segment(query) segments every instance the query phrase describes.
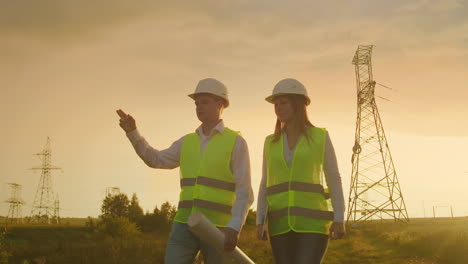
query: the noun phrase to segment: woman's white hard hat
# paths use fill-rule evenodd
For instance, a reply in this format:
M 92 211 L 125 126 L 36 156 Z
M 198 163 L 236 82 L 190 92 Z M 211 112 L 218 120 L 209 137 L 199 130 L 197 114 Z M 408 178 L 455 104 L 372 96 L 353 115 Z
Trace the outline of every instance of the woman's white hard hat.
M 298 80 L 290 78 L 288 78 L 280 81 L 276 84 L 271 95 L 265 98 L 265 100 L 271 103 L 275 103 L 274 102 L 275 97 L 282 95 L 293 94 L 301 95 L 305 97 L 306 101 L 306 105 L 310 105 L 310 99 L 308 95 L 307 91 L 303 84 L 298 81 Z
M 205 93 L 214 95 L 223 98 L 225 101 L 225 107 L 229 106 L 228 92 L 226 86 L 221 82 L 213 78 L 207 78 L 199 81 L 194 93 L 187 95 L 193 99 L 195 99 L 196 94 L 201 94 Z

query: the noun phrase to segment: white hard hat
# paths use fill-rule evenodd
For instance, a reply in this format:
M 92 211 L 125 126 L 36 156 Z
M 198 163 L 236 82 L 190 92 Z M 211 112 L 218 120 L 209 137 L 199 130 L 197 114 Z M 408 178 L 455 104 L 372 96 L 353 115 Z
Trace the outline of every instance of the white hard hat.
M 219 81 L 213 78 L 207 78 L 199 81 L 194 93 L 187 95 L 193 99 L 195 99 L 196 94 L 206 93 L 214 95 L 223 98 L 225 101 L 225 107 L 228 107 L 229 105 L 228 93 L 227 89 L 225 85 Z
M 310 99 L 308 95 L 307 91 L 303 84 L 296 80 L 297 79 L 288 78 L 280 81 L 276 84 L 271 95 L 264 99 L 270 103 L 274 103 L 274 99 L 276 96 L 289 94 L 293 94 L 302 95 L 305 97 L 306 101 L 306 105 L 310 105 Z

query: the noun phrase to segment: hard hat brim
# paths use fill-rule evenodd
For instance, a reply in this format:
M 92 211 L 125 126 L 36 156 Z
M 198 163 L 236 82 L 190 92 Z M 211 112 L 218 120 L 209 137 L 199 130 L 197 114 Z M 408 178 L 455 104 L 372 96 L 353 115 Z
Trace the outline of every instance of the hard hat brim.
M 277 94 L 271 95 L 265 98 L 266 101 L 270 103 L 274 104 L 274 101 L 276 97 L 284 95 L 290 95 L 295 93 L 279 93 Z M 310 99 L 309 97 L 302 94 L 294 94 L 296 95 L 300 95 L 305 97 L 306 101 L 306 106 L 310 104 Z
M 219 98 L 223 100 L 225 103 L 224 102 L 224 106 L 226 109 L 229 105 L 229 101 L 226 99 L 222 97 L 215 94 L 209 93 L 194 93 L 187 95 L 194 100 L 195 100 L 196 95 L 204 94 L 208 94 Z

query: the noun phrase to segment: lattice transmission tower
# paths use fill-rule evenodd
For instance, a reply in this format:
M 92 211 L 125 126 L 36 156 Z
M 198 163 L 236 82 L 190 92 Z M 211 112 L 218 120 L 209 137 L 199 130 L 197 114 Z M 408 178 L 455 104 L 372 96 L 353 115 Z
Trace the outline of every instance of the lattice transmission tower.
M 382 219 L 392 219 L 405 222 L 409 221 L 405 204 L 382 123 L 376 103 L 374 94 L 376 83 L 373 78 L 371 58 L 373 45 L 359 45 L 355 53 L 352 63 L 355 67 L 357 92 L 357 117 L 352 159 L 352 170 L 347 221 L 352 223 L 369 220 Z
M 118 187 L 107 187 L 106 190 L 106 197 L 109 196 L 114 196 L 120 194 L 120 188 Z
M 5 201 L 5 202 L 10 204 L 8 214 L 6 219 L 6 223 L 22 223 L 22 205 L 26 203 L 21 199 L 21 188 L 22 186 L 16 183 L 7 183 L 11 188 L 11 194 L 10 198 Z
M 33 223 L 45 223 L 49 224 L 53 223 L 57 223 L 58 221 L 54 216 L 58 215 L 58 212 L 53 212 L 56 211 L 56 206 L 57 202 L 52 199 L 54 194 L 52 186 L 52 181 L 51 172 L 54 170 L 61 170 L 61 168 L 56 167 L 52 166 L 51 161 L 51 155 L 50 140 L 47 136 L 47 141 L 43 151 L 34 155 L 38 156 L 42 161 L 42 165 L 38 167 L 32 168 L 32 170 L 37 171 L 41 171 L 41 175 L 36 193 L 32 207 L 30 221 Z
M 60 203 L 59 198 L 57 193 L 54 202 L 54 211 L 53 216 L 51 220 L 51 223 L 54 224 L 60 224 Z
M 121 192 L 120 188 L 118 187 L 107 187 L 105 193 L 106 193 L 105 196 L 104 201 L 109 198 L 114 197 L 120 194 Z M 102 208 L 102 212 L 104 215 L 108 215 L 110 212 L 109 213 L 109 208 L 105 207 Z

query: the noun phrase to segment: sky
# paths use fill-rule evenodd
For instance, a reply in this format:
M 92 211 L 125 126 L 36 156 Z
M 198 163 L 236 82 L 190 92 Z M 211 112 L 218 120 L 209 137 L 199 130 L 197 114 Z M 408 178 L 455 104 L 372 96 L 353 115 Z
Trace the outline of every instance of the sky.
M 0 202 L 10 198 L 10 182 L 22 184 L 23 216 L 30 214 L 40 175 L 29 169 L 42 163 L 34 154 L 42 150 L 49 136 L 51 140 L 53 165 L 64 169 L 52 173 L 53 189 L 60 197 L 61 217 L 98 216 L 107 187 L 118 187 L 129 196 L 136 193 L 144 210 L 149 211 L 167 201 L 176 204 L 178 200 L 179 170 L 157 170 L 147 167 L 136 154 L 119 125 L 115 110 L 120 108 L 134 116 L 141 134 L 157 149 L 164 149 L 185 134 L 193 132 L 200 124 L 196 117 L 194 103 L 186 94 L 192 93 L 199 79 L 214 77 L 228 86 L 231 104 L 222 115 L 228 127 L 242 132 L 250 151 L 253 189 L 256 196 L 261 176 L 262 149 L 265 136 L 273 132 L 276 118 L 271 104 L 264 101 L 278 81 L 284 78 L 296 78 L 306 86 L 312 101 L 307 110 L 313 125 L 327 128 L 335 148 L 347 201 L 351 175 L 351 160 L 356 118 L 356 90 L 354 67 L 350 62 L 358 45 L 375 45 L 372 58 L 374 79 L 392 90 L 377 86 L 377 103 L 410 218 L 432 216 L 432 206 L 438 206 L 437 215 L 449 216 L 448 206 L 452 206 L 455 216 L 468 216 L 468 121 L 468 4 L 466 0 L 377 1 L 373 0 L 338 1 L 218 0 L 186 1 L 158 1 L 142 0 L 137 3 L 123 0 L 79 1 L 66 0 L 22 1 L 0 0 L 0 111 L 2 115 L 0 134 Z M 9 205 L 1 202 L 0 215 L 7 215 Z

